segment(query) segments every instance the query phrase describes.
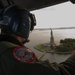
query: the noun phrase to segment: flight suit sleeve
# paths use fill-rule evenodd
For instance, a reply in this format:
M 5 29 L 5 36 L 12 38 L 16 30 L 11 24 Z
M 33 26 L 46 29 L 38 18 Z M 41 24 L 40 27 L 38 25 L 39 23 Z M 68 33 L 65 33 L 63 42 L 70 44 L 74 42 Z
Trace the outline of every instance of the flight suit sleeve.
M 73 59 L 72 58 L 71 56 L 71 60 L 70 58 L 67 60 L 63 62 L 58 64 L 56 63 L 49 63 L 49 61 L 41 61 L 33 63 L 16 63 L 14 68 L 13 66 L 14 70 L 13 68 L 14 71 L 13 72 L 14 74 L 12 75 L 35 75 L 33 74 L 40 75 L 75 75 L 75 62 L 73 60 L 74 60 L 75 60 L 75 58 Z M 74 57 L 73 55 L 74 58 L 75 56 Z
M 49 67 L 42 65 L 44 64 L 39 63 L 41 64 L 37 63 L 17 63 L 16 65 L 15 63 L 15 68 L 13 68 L 13 73 L 11 74 L 16 75 L 61 75 L 59 71 L 58 70 L 54 70 L 50 65 Z
M 25 58 L 26 60 L 26 58 L 23 57 L 25 62 L 16 62 L 12 69 L 13 69 L 12 75 L 35 75 L 33 74 L 38 75 L 75 75 L 75 54 L 73 53 L 67 60 L 58 64 L 54 62 L 55 63 L 50 63 L 48 60 L 44 61 L 40 61 L 40 60 L 32 62 L 26 62 Z M 13 51 L 17 51 L 13 53 L 16 55 L 17 55 L 18 52 L 20 55 L 19 56 L 21 55 L 20 53 L 21 52 L 22 53 L 22 51 L 23 47 L 21 48 Z M 23 52 L 23 53 L 22 56 L 23 55 L 25 52 Z M 14 56 L 17 58 L 18 58 L 18 57 Z M 22 60 L 21 58 L 20 60 Z

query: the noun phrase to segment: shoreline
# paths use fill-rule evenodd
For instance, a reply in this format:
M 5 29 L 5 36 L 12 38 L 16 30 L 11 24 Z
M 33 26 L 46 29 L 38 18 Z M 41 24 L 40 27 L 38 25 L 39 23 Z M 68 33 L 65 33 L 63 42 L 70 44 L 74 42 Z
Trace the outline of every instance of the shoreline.
M 49 50 L 51 51 L 47 50 L 42 50 L 41 48 L 37 48 L 38 45 L 34 47 L 35 49 L 41 52 L 43 52 L 55 54 L 70 54 L 74 51 L 63 52 L 57 51 L 57 52 L 54 50 Z M 43 43 L 43 45 L 44 45 L 44 44 Z

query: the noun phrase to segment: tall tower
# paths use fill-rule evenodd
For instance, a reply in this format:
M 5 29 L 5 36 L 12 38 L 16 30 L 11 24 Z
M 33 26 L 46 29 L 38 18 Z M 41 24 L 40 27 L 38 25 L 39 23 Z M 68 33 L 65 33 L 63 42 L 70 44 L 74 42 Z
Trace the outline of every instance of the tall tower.
M 54 48 L 52 47 L 55 46 L 53 34 L 53 32 L 51 28 L 51 32 L 50 43 L 50 48 Z

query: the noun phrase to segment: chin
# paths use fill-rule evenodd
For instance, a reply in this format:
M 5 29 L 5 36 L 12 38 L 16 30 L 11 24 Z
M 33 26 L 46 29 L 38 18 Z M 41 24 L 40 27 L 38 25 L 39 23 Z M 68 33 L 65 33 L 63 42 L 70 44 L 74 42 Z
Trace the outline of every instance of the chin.
M 22 42 L 24 44 L 29 42 L 31 40 L 28 39 Z

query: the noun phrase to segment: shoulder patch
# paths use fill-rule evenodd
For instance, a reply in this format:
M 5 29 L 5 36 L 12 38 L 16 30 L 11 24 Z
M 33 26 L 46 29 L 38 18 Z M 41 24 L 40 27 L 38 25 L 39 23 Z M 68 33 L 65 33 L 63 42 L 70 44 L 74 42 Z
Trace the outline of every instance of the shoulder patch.
M 36 56 L 35 55 L 32 51 L 32 50 L 23 46 L 19 46 L 15 48 L 14 47 L 13 54 L 13 55 L 16 59 L 17 60 L 21 62 L 34 62 L 36 60 Z

